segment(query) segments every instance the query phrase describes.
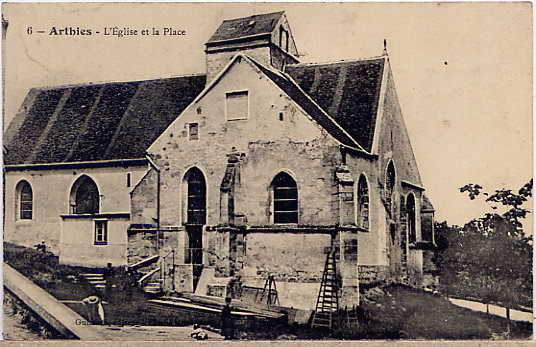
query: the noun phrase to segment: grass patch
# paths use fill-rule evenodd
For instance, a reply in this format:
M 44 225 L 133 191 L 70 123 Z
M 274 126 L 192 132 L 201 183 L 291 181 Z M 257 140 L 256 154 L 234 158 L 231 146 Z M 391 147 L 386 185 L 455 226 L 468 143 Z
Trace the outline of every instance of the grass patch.
M 391 286 L 384 289 L 387 294 L 375 302 L 367 302 L 362 305 L 369 317 L 368 321 L 363 323 L 357 331 L 341 331 L 337 333 L 341 338 L 424 339 L 501 339 L 507 338 L 518 339 L 530 339 L 532 332 L 532 325 L 527 322 L 510 321 L 510 329 L 506 319 L 456 306 L 448 301 L 445 297 L 402 286 Z
M 374 301 L 366 301 L 362 304 L 361 321 L 357 328 L 339 330 L 330 334 L 301 327 L 270 324 L 263 324 L 260 328 L 253 326 L 247 330 L 237 331 L 237 337 L 247 340 L 272 339 L 392 339 L 529 339 L 532 333 L 532 325 L 527 322 L 510 321 L 510 328 L 505 318 L 473 311 L 453 305 L 444 297 L 401 286 L 390 286 L 383 289 L 386 293 Z M 60 300 L 80 300 L 95 293 L 95 289 L 77 279 L 77 275 L 82 272 L 97 271 L 94 269 L 80 268 L 59 264 L 58 258 L 51 253 L 45 253 L 29 248 L 4 243 L 4 261 Z M 156 307 L 150 303 L 144 293 L 133 285 L 128 285 L 126 290 L 113 290 L 105 296 L 101 295 L 110 304 L 105 307 L 108 324 L 122 325 L 168 325 L 183 326 L 195 323 L 218 325 L 217 316 L 203 316 L 190 312 Z M 118 284 L 124 281 L 133 281 L 120 271 L 116 271 L 113 281 Z M 81 304 L 71 304 L 70 307 L 87 319 L 87 309 Z
M 359 327 L 340 329 L 331 333 L 311 330 L 303 327 L 267 327 L 262 331 L 243 332 L 238 336 L 242 339 L 252 340 L 259 339 L 323 339 L 327 338 L 349 340 L 378 339 L 451 340 L 486 339 L 531 339 L 532 325 L 527 322 L 511 321 L 509 329 L 506 319 L 456 306 L 448 301 L 445 297 L 402 286 L 390 286 L 383 289 L 387 293 L 373 302 L 364 302 L 361 307 Z
M 149 298 L 138 288 L 134 284 L 131 278 L 122 271 L 116 271 L 115 276 L 111 279 L 114 284 L 128 283 L 123 291 L 115 287 L 108 293 L 100 292 L 85 282 L 79 279 L 78 275 L 85 272 L 98 273 L 103 269 L 76 267 L 60 264 L 57 256 L 49 252 L 44 252 L 29 248 L 8 243 L 4 243 L 4 261 L 18 271 L 59 300 L 79 301 L 81 303 L 70 303 L 66 305 L 88 320 L 88 308 L 82 304 L 81 300 L 90 295 L 98 295 L 108 303 L 105 307 L 107 323 L 117 325 L 168 325 L 183 326 L 192 324 L 192 319 L 187 315 L 177 315 L 174 311 L 160 309 L 149 303 Z M 206 317 L 200 317 L 200 323 L 206 323 Z
M 92 294 L 94 289 L 78 281 L 77 276 L 80 272 L 80 268 L 71 267 L 63 264 L 59 264 L 58 257 L 49 252 L 44 252 L 33 249 L 4 242 L 4 262 L 8 264 L 59 300 L 80 300 Z

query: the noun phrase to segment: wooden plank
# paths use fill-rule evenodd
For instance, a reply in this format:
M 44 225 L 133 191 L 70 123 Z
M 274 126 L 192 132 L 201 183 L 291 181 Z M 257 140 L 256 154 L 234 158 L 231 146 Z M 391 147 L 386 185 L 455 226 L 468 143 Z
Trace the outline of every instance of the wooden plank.
M 284 317 L 285 313 L 281 313 L 281 309 L 277 308 L 270 309 L 270 308 L 248 303 L 244 303 L 237 299 L 234 299 L 231 306 L 238 309 L 255 313 L 258 315 L 264 316 L 268 318 L 278 319 Z M 202 304 L 215 305 L 222 307 L 225 305 L 225 299 L 223 298 L 207 296 L 202 296 L 191 294 L 186 293 L 182 296 L 190 300 L 194 303 Z

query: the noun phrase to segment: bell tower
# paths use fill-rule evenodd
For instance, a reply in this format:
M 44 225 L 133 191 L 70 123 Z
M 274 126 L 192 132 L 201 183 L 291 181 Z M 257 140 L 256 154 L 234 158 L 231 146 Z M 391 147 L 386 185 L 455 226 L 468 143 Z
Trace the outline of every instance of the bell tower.
M 285 65 L 298 63 L 298 52 L 284 11 L 271 13 L 255 15 L 247 17 L 223 21 L 215 32 L 205 45 L 207 78 L 208 84 L 236 54 L 242 53 L 264 65 L 270 65 L 282 71 Z

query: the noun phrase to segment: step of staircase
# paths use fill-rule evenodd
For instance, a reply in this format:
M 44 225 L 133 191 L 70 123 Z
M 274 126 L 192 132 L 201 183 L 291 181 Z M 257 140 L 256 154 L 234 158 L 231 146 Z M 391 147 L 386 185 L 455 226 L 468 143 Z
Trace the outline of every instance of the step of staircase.
M 81 273 L 83 274 L 79 274 L 79 277 L 93 287 L 97 289 L 102 289 L 106 288 L 106 280 L 104 279 L 104 275 L 99 273 Z
M 96 277 L 98 276 L 86 276 L 80 275 L 81 278 L 87 281 L 100 281 L 104 280 L 104 277 L 102 276 Z
M 153 281 L 149 282 L 143 287 L 143 291 L 150 294 L 158 294 L 162 292 L 162 290 L 161 281 L 159 280 L 157 281 Z

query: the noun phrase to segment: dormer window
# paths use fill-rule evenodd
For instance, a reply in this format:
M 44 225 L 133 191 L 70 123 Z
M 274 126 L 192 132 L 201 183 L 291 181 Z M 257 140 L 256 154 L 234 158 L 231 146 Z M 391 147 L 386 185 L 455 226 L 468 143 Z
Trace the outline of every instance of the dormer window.
M 279 40 L 280 46 L 283 50 L 288 51 L 289 46 L 288 41 L 289 35 L 288 31 L 283 28 L 283 26 L 281 26 L 279 32 Z
M 249 116 L 248 91 L 237 91 L 235 92 L 230 92 L 226 93 L 226 120 L 232 120 L 247 119 Z

